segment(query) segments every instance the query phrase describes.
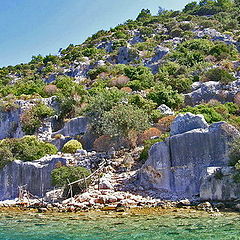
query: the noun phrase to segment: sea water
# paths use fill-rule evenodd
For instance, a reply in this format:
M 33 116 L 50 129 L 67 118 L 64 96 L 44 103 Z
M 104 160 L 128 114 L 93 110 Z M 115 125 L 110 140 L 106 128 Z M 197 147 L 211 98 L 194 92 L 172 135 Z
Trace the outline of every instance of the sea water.
M 201 240 L 213 239 L 220 240 L 227 240 L 240 239 L 240 214 L 235 213 L 213 214 L 213 215 L 202 212 L 183 212 L 149 213 L 145 214 L 139 213 L 124 213 L 120 214 L 112 213 L 81 213 L 69 214 L 43 214 L 24 212 L 12 213 L 14 212 L 0 213 L 0 239 L 3 240 L 135 240 L 152 240 L 156 239 L 163 240 Z

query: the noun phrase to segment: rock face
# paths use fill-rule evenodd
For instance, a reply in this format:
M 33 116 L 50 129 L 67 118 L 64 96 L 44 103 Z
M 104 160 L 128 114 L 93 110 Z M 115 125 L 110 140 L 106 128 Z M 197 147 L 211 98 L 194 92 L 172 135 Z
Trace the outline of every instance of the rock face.
M 21 122 L 21 116 L 23 112 L 27 110 L 33 106 L 39 101 L 57 110 L 59 106 L 55 100 L 55 97 L 52 97 L 48 98 L 39 99 L 25 100 L 18 100 L 14 102 L 14 106 L 15 105 L 12 109 L 8 110 L 0 110 L 0 139 L 9 138 L 20 138 L 24 136 L 25 134 L 22 129 Z
M 60 134 L 64 136 L 75 136 L 83 134 L 87 132 L 88 120 L 86 117 L 76 117 L 78 118 L 74 118 L 65 123 L 64 127 L 60 130 L 52 134 L 53 136 L 57 134 Z
M 234 101 L 235 96 L 240 90 L 240 80 L 238 80 L 233 82 L 226 85 L 222 84 L 218 82 L 211 81 L 207 82 L 197 82 L 192 85 L 192 91 L 189 93 L 185 94 L 185 103 L 188 105 L 195 106 L 193 105 L 199 104 L 204 102 L 208 102 L 213 99 L 218 101 L 222 103 Z
M 157 109 L 158 110 L 164 115 L 174 115 L 175 114 L 174 111 L 170 110 L 172 109 L 170 108 L 166 105 L 165 104 L 161 104 Z
M 219 200 L 224 201 L 231 200 L 235 200 L 240 198 L 240 184 L 235 183 L 233 177 L 235 173 L 235 171 L 233 167 L 208 167 L 204 173 L 201 179 L 200 192 L 200 198 L 203 200 L 210 200 L 217 201 Z
M 208 128 L 208 125 L 203 116 L 204 115 L 195 115 L 191 113 L 187 113 L 185 114 L 179 114 L 175 119 L 170 128 L 171 129 L 170 134 L 171 136 L 179 134 L 190 131 L 196 129 L 204 129 Z
M 0 139 L 9 138 L 19 138 L 24 136 L 24 132 L 23 132 L 21 127 L 20 120 L 21 112 L 22 112 L 21 108 L 16 108 L 18 109 L 13 109 L 9 111 L 0 111 Z
M 45 157 L 37 161 L 29 162 L 23 162 L 18 160 L 14 161 L 6 166 L 0 170 L 0 183 L 1 181 L 0 190 L 0 200 L 13 199 L 18 197 L 19 191 L 18 187 L 26 185 L 26 189 L 32 194 L 40 197 L 44 195 L 48 191 L 52 189 L 51 180 L 51 172 L 55 167 L 58 162 L 65 166 L 68 159 L 57 155 L 52 155 L 54 156 Z
M 149 157 L 148 159 L 140 171 L 139 176 L 140 184 L 147 189 L 156 189 L 166 191 L 174 195 L 181 197 L 186 197 L 190 198 L 200 194 L 200 180 L 202 175 L 202 171 L 208 167 L 213 166 L 227 166 L 228 162 L 228 156 L 229 142 L 231 142 L 234 137 L 239 136 L 239 132 L 232 126 L 224 122 L 221 122 L 213 124 L 208 127 L 202 116 L 192 116 L 188 114 L 177 116 L 177 118 L 173 123 L 171 134 L 172 136 L 164 142 L 158 143 L 152 146 L 149 152 Z M 193 119 L 193 121 L 182 121 L 185 119 Z

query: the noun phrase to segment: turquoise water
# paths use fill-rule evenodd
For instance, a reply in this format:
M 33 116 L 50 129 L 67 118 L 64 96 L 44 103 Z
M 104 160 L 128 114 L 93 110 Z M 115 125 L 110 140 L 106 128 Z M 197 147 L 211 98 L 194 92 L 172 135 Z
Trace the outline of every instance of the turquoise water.
M 176 240 L 214 239 L 219 240 L 224 239 L 228 240 L 235 239 L 240 239 L 240 214 L 225 214 L 221 216 L 211 216 L 205 213 L 167 213 L 159 215 L 126 214 L 118 215 L 112 213 L 100 214 L 62 214 L 48 215 L 33 213 L 27 213 L 0 213 L 0 239 L 3 240 L 89 240 L 152 240 L 156 239 L 167 240 Z

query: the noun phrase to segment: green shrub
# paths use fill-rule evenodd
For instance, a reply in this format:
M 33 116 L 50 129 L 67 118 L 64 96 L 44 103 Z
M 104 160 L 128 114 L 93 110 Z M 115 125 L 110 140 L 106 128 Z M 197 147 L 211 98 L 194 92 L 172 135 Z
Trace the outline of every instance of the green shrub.
M 13 154 L 12 153 L 8 147 L 4 146 L 0 146 L 0 169 L 2 168 L 9 163 L 14 160 Z
M 163 84 L 159 84 L 154 87 L 151 90 L 147 96 L 147 98 L 158 104 L 158 105 L 165 104 L 171 108 L 176 108 L 180 106 L 183 102 L 183 96 L 179 94 L 176 90 L 173 90 L 171 86 L 167 86 L 167 87 Z
M 71 140 L 69 141 L 65 144 L 64 145 L 62 149 L 62 152 L 67 153 L 77 153 L 75 152 L 79 149 L 82 149 L 82 144 L 76 140 Z
M 73 182 L 88 176 L 90 175 L 90 171 L 88 169 L 81 167 L 67 167 L 63 166 L 53 170 L 51 174 L 52 182 L 53 185 L 59 187 L 65 186 L 69 183 Z M 83 189 L 85 186 L 85 182 L 83 181 L 78 184 L 79 187 Z
M 222 121 L 224 121 L 224 120 L 223 116 L 214 109 L 215 108 L 208 105 L 199 105 L 195 107 L 187 107 L 181 110 L 180 112 L 183 113 L 190 112 L 194 114 L 202 114 L 207 122 L 210 123 Z
M 205 79 L 209 81 L 219 81 L 224 84 L 226 84 L 236 80 L 236 78 L 226 70 L 225 69 L 216 68 L 208 70 L 205 74 Z
M 104 113 L 101 119 L 101 127 L 100 132 L 104 135 L 116 136 L 120 137 L 124 137 L 128 138 L 130 133 L 137 132 L 135 133 L 145 130 L 149 125 L 149 121 L 148 116 L 145 111 L 142 110 L 135 106 L 128 104 L 122 104 L 120 103 L 112 108 L 111 110 Z
M 54 114 L 54 110 L 50 107 L 49 107 L 42 103 L 38 103 L 38 104 L 29 109 L 22 114 L 21 119 L 22 128 L 25 133 L 30 135 L 35 133 L 37 129 L 41 126 L 43 120 L 48 117 L 52 116 Z
M 25 137 L 17 139 L 5 139 L 0 142 L 0 165 L 2 166 L 6 164 L 8 162 L 14 160 L 31 161 L 39 159 L 43 157 L 48 154 L 56 154 L 57 152 L 57 148 L 53 145 L 52 144 L 41 141 L 35 136 L 25 136 Z
M 229 155 L 230 161 L 230 165 L 235 166 L 237 170 L 240 170 L 240 138 L 235 139 L 232 143 L 231 143 Z
M 202 114 L 207 122 L 210 123 L 212 123 L 222 121 L 226 121 L 231 123 L 231 121 L 234 121 L 233 116 L 234 118 L 237 113 L 238 115 L 239 108 L 236 104 L 232 103 L 227 103 L 223 104 L 217 103 L 213 105 L 209 104 L 203 104 L 193 107 L 188 106 L 180 111 L 182 113 L 190 112 L 194 114 Z M 237 119 L 235 119 L 235 123 L 237 123 Z
M 116 88 L 114 88 L 109 90 L 105 89 L 102 89 L 96 92 L 97 93 L 93 96 L 89 98 L 89 103 L 85 111 L 87 116 L 91 118 L 91 124 L 94 129 L 98 129 L 101 127 L 100 120 L 102 116 L 106 111 L 110 111 L 113 107 L 122 101 L 127 95 L 126 93 Z

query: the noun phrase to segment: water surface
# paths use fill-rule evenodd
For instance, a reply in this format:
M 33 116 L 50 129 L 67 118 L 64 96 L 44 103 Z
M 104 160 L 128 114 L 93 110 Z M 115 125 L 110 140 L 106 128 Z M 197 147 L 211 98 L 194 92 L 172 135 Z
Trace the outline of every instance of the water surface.
M 167 212 L 161 213 L 157 212 L 151 213 L 130 213 L 128 214 L 124 213 L 120 214 L 112 213 L 92 213 L 60 214 L 43 214 L 24 212 L 20 212 L 0 213 L 0 239 L 3 240 L 135 240 L 152 240 L 156 239 L 167 240 L 187 240 L 208 239 L 225 240 L 240 239 L 240 215 L 236 213 L 226 213 L 220 216 L 213 216 L 203 212 L 193 212 L 189 213 L 185 211 L 175 212 Z

